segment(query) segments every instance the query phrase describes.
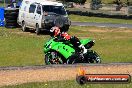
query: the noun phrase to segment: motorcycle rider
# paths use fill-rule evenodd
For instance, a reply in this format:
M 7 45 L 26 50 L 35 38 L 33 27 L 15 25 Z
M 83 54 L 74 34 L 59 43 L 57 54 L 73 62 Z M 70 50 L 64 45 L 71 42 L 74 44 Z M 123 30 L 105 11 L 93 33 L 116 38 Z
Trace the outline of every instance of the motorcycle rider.
M 50 29 L 51 35 L 52 36 L 60 40 L 69 41 L 70 41 L 73 46 L 78 48 L 78 49 L 82 51 L 83 54 L 87 53 L 87 49 L 83 46 L 85 45 L 82 45 L 80 41 L 77 37 L 73 36 L 71 36 L 66 32 L 61 32 L 59 27 L 55 26 L 56 27 L 53 27 Z

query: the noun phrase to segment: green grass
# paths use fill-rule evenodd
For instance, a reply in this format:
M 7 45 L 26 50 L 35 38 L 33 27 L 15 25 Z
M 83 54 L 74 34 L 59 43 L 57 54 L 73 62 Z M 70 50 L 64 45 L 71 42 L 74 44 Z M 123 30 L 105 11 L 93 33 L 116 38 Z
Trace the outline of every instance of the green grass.
M 119 19 L 107 18 L 93 17 L 84 16 L 74 15 L 69 15 L 69 17 L 71 21 L 84 22 L 91 22 L 104 23 L 117 23 L 128 24 L 132 24 L 132 20 Z
M 76 81 L 55 81 L 57 82 L 53 82 L 39 83 L 30 83 L 19 85 L 9 86 L 1 87 L 4 88 L 131 88 L 132 84 L 132 83 L 130 84 L 88 84 L 82 85 L 82 86 L 76 83 Z
M 0 3 L 0 7 L 4 7 L 4 3 Z
M 9 29 L 1 30 L 0 28 L 0 53 L 1 51 L 0 58 L 0 66 L 17 66 L 34 65 L 41 65 L 45 62 L 43 61 L 44 55 L 42 50 L 45 39 L 48 39 L 46 38 L 41 36 L 41 37 L 25 35 L 19 34 L 19 31 L 21 30 L 15 29 Z
M 18 66 L 37 65 L 44 65 L 44 62 L 43 57 L 44 59 L 43 47 L 44 43 L 49 39 L 49 36 L 47 35 L 42 35 L 38 36 L 34 33 L 26 32 L 28 33 L 23 33 L 21 30 L 17 29 L 10 29 L 0 28 L 0 66 Z M 77 36 L 81 39 L 90 37 L 96 40 L 96 43 L 94 47 L 92 48 L 96 51 L 97 51 L 102 58 L 102 62 L 104 63 L 117 62 L 132 62 L 132 53 L 131 55 L 132 49 L 132 33 L 131 29 L 127 29 L 111 28 L 104 28 L 90 27 L 86 27 L 72 26 L 69 31 L 69 34 Z M 95 28 L 97 32 L 94 32 L 90 30 L 94 30 Z
M 3 4 L 5 3 L 0 3 L 0 7 L 5 7 L 7 6 L 7 3 Z M 5 5 L 6 6 L 4 6 L 4 5 Z

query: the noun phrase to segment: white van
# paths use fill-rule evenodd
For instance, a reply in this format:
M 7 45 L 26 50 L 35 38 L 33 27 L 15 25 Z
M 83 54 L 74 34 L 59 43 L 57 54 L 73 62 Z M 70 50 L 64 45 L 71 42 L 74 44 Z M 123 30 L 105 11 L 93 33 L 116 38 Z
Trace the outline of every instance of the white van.
M 29 28 L 35 30 L 36 34 L 39 34 L 41 30 L 48 30 L 52 27 L 58 24 L 55 23 L 59 23 L 60 27 L 61 27 L 62 31 L 68 31 L 70 24 L 70 22 L 66 11 L 62 3 L 55 2 L 51 1 L 43 0 L 23 0 L 21 5 L 20 8 L 18 18 L 18 24 L 22 26 L 22 31 L 26 31 L 28 27 L 29 30 Z

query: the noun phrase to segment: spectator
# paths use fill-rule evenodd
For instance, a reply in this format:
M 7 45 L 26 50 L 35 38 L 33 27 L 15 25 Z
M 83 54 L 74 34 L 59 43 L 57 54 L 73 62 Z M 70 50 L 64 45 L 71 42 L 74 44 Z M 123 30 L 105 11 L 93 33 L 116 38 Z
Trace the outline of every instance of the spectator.
M 18 8 L 21 6 L 22 0 L 18 0 L 17 5 Z
M 16 0 L 11 0 L 10 3 L 11 1 L 10 6 L 11 8 L 15 8 L 16 6 Z

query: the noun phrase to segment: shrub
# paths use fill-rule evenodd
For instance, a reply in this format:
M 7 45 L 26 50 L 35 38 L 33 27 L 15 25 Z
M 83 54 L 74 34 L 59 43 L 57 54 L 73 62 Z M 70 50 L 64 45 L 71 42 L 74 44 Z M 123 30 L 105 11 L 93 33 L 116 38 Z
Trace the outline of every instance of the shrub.
M 73 2 L 81 4 L 83 4 L 87 1 L 85 0 L 60 0 L 58 1 L 67 2 Z

